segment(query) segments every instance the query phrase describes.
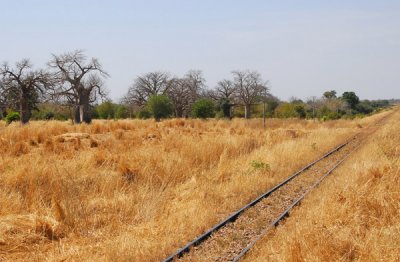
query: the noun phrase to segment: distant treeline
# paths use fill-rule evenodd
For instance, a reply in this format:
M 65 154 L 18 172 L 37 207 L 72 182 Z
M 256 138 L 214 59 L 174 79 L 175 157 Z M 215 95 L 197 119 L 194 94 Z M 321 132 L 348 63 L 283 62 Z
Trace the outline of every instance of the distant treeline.
M 64 120 L 71 119 L 76 123 L 90 123 L 93 118 L 100 119 L 148 118 L 153 117 L 157 120 L 170 117 L 221 118 L 243 117 L 247 118 L 264 116 L 268 117 L 289 118 L 317 118 L 325 120 L 369 114 L 396 101 L 382 100 L 372 101 L 362 100 L 353 92 L 345 92 L 340 96 L 333 90 L 325 92 L 321 97 L 312 97 L 304 101 L 294 98 L 287 102 L 281 101 L 270 93 L 268 82 L 256 71 L 243 70 L 239 71 L 232 71 L 232 79 L 224 79 L 218 82 L 216 86 L 212 88 L 206 87 L 206 82 L 200 70 L 190 70 L 183 77 L 174 76 L 166 72 L 154 71 L 137 76 L 123 98 L 119 102 L 114 102 L 108 99 L 108 91 L 105 87 L 105 81 L 109 76 L 96 58 L 87 59 L 83 51 L 78 50 L 73 52 L 52 56 L 45 68 L 34 70 L 31 63 L 28 59 L 24 59 L 12 66 L 5 62 L 0 68 L 0 119 L 4 117 L 7 123 L 18 120 L 25 124 L 31 119 L 53 119 Z
M 333 96 L 326 97 L 327 92 L 321 98 L 311 98 L 304 101 L 299 99 L 293 98 L 289 101 L 281 101 L 275 97 L 270 97 L 265 100 L 265 114 L 267 118 L 301 118 L 310 119 L 314 118 L 322 120 L 330 120 L 344 118 L 353 118 L 370 114 L 400 102 L 397 100 L 359 100 L 357 96 L 351 92 L 347 92 L 339 97 Z M 131 118 L 146 119 L 154 116 L 147 107 L 132 109 L 128 105 L 121 103 L 116 103 L 109 100 L 93 106 L 92 111 L 92 117 L 95 119 L 126 119 Z M 69 107 L 59 105 L 52 103 L 41 103 L 32 114 L 32 120 L 65 120 L 72 119 L 73 113 Z M 224 118 L 223 108 L 214 100 L 210 98 L 204 98 L 194 105 L 203 104 L 205 100 L 211 102 L 207 105 L 203 106 L 208 113 L 203 118 Z M 250 109 L 253 117 L 263 117 L 264 113 L 264 103 L 251 105 Z M 245 111 L 244 106 L 237 105 L 231 107 L 231 117 L 245 117 Z M 192 112 L 188 117 L 203 117 L 201 113 Z M 173 111 L 170 111 L 166 117 L 174 117 Z

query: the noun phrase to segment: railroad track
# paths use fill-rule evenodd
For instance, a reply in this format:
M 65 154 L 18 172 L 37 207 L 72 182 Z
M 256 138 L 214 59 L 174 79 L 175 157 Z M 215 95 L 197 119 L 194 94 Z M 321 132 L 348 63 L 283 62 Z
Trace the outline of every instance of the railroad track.
M 164 260 L 164 262 L 179 260 L 188 261 L 237 261 L 246 254 L 255 243 L 272 228 L 279 224 L 289 213 L 292 208 L 299 204 L 304 197 L 314 188 L 318 186 L 324 178 L 330 174 L 354 151 L 362 144 L 363 140 L 378 129 L 391 114 L 389 114 L 378 121 L 371 127 L 365 129 L 347 141 L 328 152 L 318 159 L 307 165 L 270 190 L 264 193 L 248 204 L 232 214 L 228 217 L 186 245 Z

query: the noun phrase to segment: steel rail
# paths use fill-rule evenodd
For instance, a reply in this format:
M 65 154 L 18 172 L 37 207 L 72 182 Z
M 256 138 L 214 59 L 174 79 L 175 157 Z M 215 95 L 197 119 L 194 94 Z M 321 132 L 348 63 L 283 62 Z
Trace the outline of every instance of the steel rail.
M 302 195 L 297 199 L 285 210 L 265 229 L 263 230 L 259 236 L 255 239 L 244 249 L 243 249 L 241 253 L 235 257 L 232 261 L 235 262 L 239 261 L 255 244 L 258 240 L 259 240 L 270 230 L 274 227 L 275 227 L 284 219 L 288 216 L 289 216 L 289 212 L 296 206 L 300 204 L 300 203 L 305 197 L 307 195 L 314 189 L 329 175 L 336 169 L 348 158 L 350 154 L 356 150 L 360 145 L 359 145 L 341 159 L 329 170 L 323 175 Z
M 321 157 L 314 161 L 308 164 L 304 167 L 268 191 L 262 194 L 245 206 L 233 213 L 225 219 L 217 224 L 207 231 L 187 244 L 162 261 L 167 262 L 173 261 L 173 259 L 182 257 L 186 253 L 190 251 L 190 248 L 196 246 L 211 236 L 211 234 L 218 230 L 227 224 L 233 222 L 246 210 L 251 207 L 255 205 L 262 200 L 267 197 L 280 188 L 285 185 L 290 181 L 310 168 L 316 164 L 339 150 L 344 147 L 356 138 L 357 134 L 344 143 L 338 146 L 332 150 L 326 153 Z

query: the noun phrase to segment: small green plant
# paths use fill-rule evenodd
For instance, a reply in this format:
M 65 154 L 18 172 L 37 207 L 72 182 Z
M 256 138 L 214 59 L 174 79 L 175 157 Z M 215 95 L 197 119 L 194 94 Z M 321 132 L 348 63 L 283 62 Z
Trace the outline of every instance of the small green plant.
M 254 160 L 250 163 L 253 169 L 256 170 L 270 171 L 270 165 L 262 161 L 258 160 Z
M 18 121 L 20 120 L 20 116 L 19 112 L 18 112 L 13 111 L 9 112 L 5 118 L 5 120 L 7 124 L 7 125 L 11 123 L 11 122 Z
M 311 146 L 313 150 L 316 150 L 317 149 L 316 144 L 317 143 L 312 143 Z

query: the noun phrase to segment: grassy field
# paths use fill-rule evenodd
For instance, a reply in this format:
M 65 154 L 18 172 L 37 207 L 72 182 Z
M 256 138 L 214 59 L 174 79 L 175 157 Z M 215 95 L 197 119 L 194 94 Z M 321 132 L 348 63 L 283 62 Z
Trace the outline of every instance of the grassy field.
M 364 119 L 317 122 L 306 120 L 268 120 L 268 128 L 263 130 L 261 119 L 248 120 L 236 119 L 232 121 L 216 120 L 205 121 L 173 119 L 157 123 L 151 120 L 96 121 L 90 125 L 72 125 L 67 122 L 33 122 L 25 126 L 0 124 L 0 260 L 50 261 L 67 259 L 72 260 L 85 260 L 152 261 L 161 259 L 286 177 L 299 168 L 350 137 L 358 131 L 385 116 L 389 112 L 383 112 Z M 385 169 L 384 160 L 377 170 Z M 259 256 L 264 256 L 264 251 L 260 250 Z
M 283 225 L 278 227 L 273 233 L 265 237 L 254 248 L 244 261 L 347 261 L 351 260 L 362 261 L 400 261 L 400 255 L 400 132 L 400 112 L 397 112 L 384 127 L 367 140 L 364 146 L 341 167 L 336 171 L 305 199 L 300 208 L 295 209 L 291 215 Z

